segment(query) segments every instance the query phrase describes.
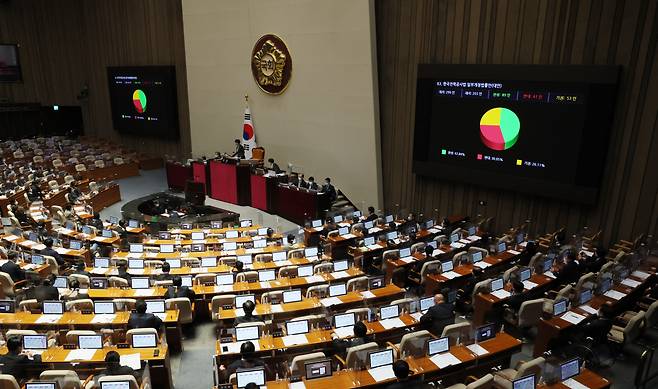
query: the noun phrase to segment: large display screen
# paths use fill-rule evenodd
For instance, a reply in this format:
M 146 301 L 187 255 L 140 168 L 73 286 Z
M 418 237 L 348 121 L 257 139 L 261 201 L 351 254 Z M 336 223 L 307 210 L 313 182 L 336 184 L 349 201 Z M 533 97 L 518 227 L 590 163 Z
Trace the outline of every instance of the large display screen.
M 18 53 L 18 46 L 14 44 L 0 44 L 0 82 L 14 82 L 21 81 L 21 71 Z
M 417 85 L 414 154 L 414 173 L 480 185 L 554 197 L 584 203 L 592 203 L 596 201 L 608 147 L 609 134 L 612 123 L 619 67 L 569 66 L 472 65 L 419 65 Z
M 108 67 L 108 76 L 110 99 L 114 127 L 118 132 L 127 134 L 177 139 L 179 135 L 179 128 L 175 68 L 171 66 L 145 66 L 141 67 Z

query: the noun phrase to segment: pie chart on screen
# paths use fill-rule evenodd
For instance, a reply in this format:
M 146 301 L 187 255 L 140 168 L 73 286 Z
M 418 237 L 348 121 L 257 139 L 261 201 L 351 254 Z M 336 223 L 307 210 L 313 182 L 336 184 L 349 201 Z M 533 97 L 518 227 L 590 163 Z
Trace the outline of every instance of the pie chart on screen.
M 146 111 L 147 101 L 147 99 L 145 94 L 142 90 L 138 89 L 133 92 L 133 96 L 132 97 L 134 106 L 138 113 L 142 113 Z
M 507 150 L 513 146 L 517 142 L 520 131 L 520 122 L 518 116 L 511 110 L 506 108 L 498 107 L 491 109 L 484 113 L 480 120 L 480 136 L 482 141 L 488 148 L 499 151 Z

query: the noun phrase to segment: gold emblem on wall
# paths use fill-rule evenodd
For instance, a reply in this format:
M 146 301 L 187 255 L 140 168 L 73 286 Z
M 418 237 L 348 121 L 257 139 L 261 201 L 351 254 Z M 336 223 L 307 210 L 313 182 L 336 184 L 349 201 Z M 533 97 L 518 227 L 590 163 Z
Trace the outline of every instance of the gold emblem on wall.
M 292 71 L 292 59 L 287 47 L 283 41 L 277 36 L 272 34 L 268 34 L 261 37 L 256 43 L 252 51 L 251 66 L 252 72 L 254 79 L 258 85 L 264 92 L 272 94 L 280 94 L 285 90 L 289 83 Z

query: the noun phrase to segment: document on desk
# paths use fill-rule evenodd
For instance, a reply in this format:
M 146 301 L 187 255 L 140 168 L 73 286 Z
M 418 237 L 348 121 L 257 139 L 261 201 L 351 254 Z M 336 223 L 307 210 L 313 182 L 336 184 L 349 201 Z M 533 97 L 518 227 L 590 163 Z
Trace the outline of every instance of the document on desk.
M 342 339 L 347 338 L 354 335 L 354 331 L 352 326 L 348 326 L 344 327 L 336 328 L 333 331 L 336 335 L 337 336 Z
M 552 271 L 547 271 L 542 274 L 552 279 L 555 279 L 556 277 Z
M 538 286 L 538 284 L 530 281 L 528 280 L 524 281 L 523 282 L 524 288 L 529 290 L 534 288 Z
M 279 304 L 273 304 L 269 307 L 271 308 L 271 313 L 279 313 L 283 312 L 283 309 L 281 305 Z
M 391 318 L 389 319 L 381 320 L 380 323 L 385 329 L 399 328 L 404 327 L 406 326 L 404 322 L 402 322 L 402 320 L 398 318 Z
M 450 271 L 442 273 L 440 275 L 448 279 L 452 279 L 461 276 L 460 274 L 453 271 Z
M 632 288 L 635 288 L 642 284 L 641 283 L 641 282 L 628 278 L 626 278 L 620 283 L 627 286 L 628 286 Z
M 559 317 L 562 319 L 566 321 L 576 325 L 578 324 L 585 319 L 585 316 L 570 311 Z
M 128 273 L 135 275 L 143 275 L 144 273 L 144 269 L 129 269 Z
M 644 280 L 650 276 L 650 274 L 643 271 L 638 271 L 634 271 L 634 272 L 630 274 L 633 276 L 641 279 Z
M 455 249 L 459 249 L 464 247 L 465 245 L 461 243 L 457 242 L 454 242 L 450 244 L 450 248 L 451 247 Z
M 306 387 L 304 381 L 299 381 L 290 383 L 289 384 L 288 388 L 291 389 L 306 389 Z
M 65 359 L 66 361 L 85 360 L 91 360 L 97 351 L 96 349 L 74 349 L 76 350 L 71 350 L 67 355 Z
M 614 290 L 610 290 L 605 293 L 604 292 L 604 296 L 617 300 L 619 300 L 627 295 L 627 294 Z
M 444 353 L 436 354 L 430 358 L 430 361 L 434 363 L 437 366 L 442 369 L 448 366 L 461 364 L 461 361 L 448 351 Z
M 475 262 L 474 266 L 480 268 L 480 269 L 484 269 L 492 265 L 484 261 L 481 261 L 476 263 Z
M 378 227 L 372 227 L 374 228 L 370 228 L 368 231 L 369 234 L 372 234 L 382 231 L 382 229 Z
M 328 297 L 330 298 L 325 298 L 321 300 L 321 304 L 326 307 L 332 306 L 333 305 L 337 305 L 342 303 L 342 299 L 341 301 L 338 297 Z
M 511 249 L 508 249 L 507 252 L 513 255 L 517 255 L 521 254 L 521 252 Z
M 304 345 L 309 343 L 305 334 L 296 334 L 298 335 L 294 335 L 284 336 L 282 339 L 285 346 L 288 347 L 295 345 Z
M 127 258 L 138 258 L 136 259 L 142 258 L 142 253 L 128 253 Z
M 465 238 L 467 239 L 472 242 L 473 242 L 477 241 L 481 239 L 481 237 L 476 235 L 472 235 Z
M 590 314 L 597 314 L 598 311 L 594 308 L 589 305 L 580 305 L 582 306 L 578 306 L 578 308 Z
M 311 276 L 305 277 L 306 282 L 310 284 L 315 283 L 324 282 L 325 280 L 322 276 L 318 275 L 313 275 L 315 276 Z
M 59 321 L 62 317 L 62 315 L 54 314 L 42 314 L 35 322 L 35 323 L 44 324 L 51 324 L 59 322 Z
M 91 321 L 91 323 L 111 323 L 115 320 L 116 316 L 115 314 L 95 314 Z
M 370 250 L 374 250 L 382 248 L 383 247 L 377 244 L 373 244 L 371 245 L 365 246 Z
M 441 255 L 445 253 L 446 252 L 440 249 L 436 249 L 432 252 L 432 256 L 436 256 Z
M 306 257 L 306 259 L 310 262 L 315 262 L 319 260 L 320 259 L 316 256 L 309 256 L 311 257 Z
M 221 293 L 232 292 L 233 290 L 233 285 L 219 285 L 215 287 L 215 291 L 216 290 Z
M 361 291 L 360 293 L 363 298 L 366 299 L 372 298 L 376 297 L 376 295 L 370 291 Z
M 241 350 L 240 351 L 242 344 L 245 342 L 231 342 L 229 343 L 221 343 L 220 346 L 222 353 L 239 354 Z M 260 343 L 257 341 L 252 341 L 252 343 L 255 347 L 255 351 L 260 351 Z
M 589 387 L 579 382 L 572 378 L 566 380 L 561 382 L 564 385 L 571 389 L 589 389 Z
M 465 244 L 466 246 L 466 244 L 470 244 L 471 242 L 470 240 L 466 239 L 461 239 L 457 242 Z
M 354 234 L 348 233 L 349 234 L 341 235 L 342 238 L 347 239 L 352 239 L 357 237 Z
M 580 252 L 585 254 L 587 257 L 591 257 L 595 254 L 593 252 L 585 250 L 581 250 Z
M 338 279 L 347 278 L 351 276 L 345 271 L 337 271 L 339 272 L 334 272 L 330 273 L 333 278 L 336 279 Z
M 467 346 L 468 349 L 478 356 L 486 355 L 490 352 L 479 344 L 472 344 Z
M 202 273 L 206 273 L 208 272 L 208 268 L 204 268 L 198 267 L 200 268 L 192 268 L 190 269 L 190 273 L 195 274 Z
M 415 261 L 415 258 L 410 256 L 408 257 L 400 258 L 400 261 L 407 263 L 410 263 Z
M 315 231 L 318 232 L 322 231 L 324 227 L 320 226 L 322 227 L 315 227 L 311 229 Z
M 105 274 L 108 269 L 106 268 L 93 268 L 91 271 L 92 274 Z
M 511 294 L 510 292 L 503 289 L 500 289 L 490 293 L 492 295 L 500 299 L 505 299 L 511 296 Z
M 423 315 L 423 313 L 421 312 L 416 312 L 410 315 L 410 316 L 414 318 L 418 323 Z
M 153 295 L 153 290 L 151 289 L 135 289 L 134 292 L 134 296 L 138 296 L 142 297 L 151 296 Z
M 270 282 L 268 281 L 261 281 L 263 282 L 259 282 L 260 288 L 263 289 L 269 289 L 270 287 Z
M 441 230 L 436 228 L 431 228 L 427 230 L 429 231 L 428 232 L 432 234 L 436 234 L 440 232 L 441 232 Z
M 382 366 L 368 370 L 368 372 L 375 381 L 379 382 L 395 378 L 395 375 L 393 371 L 392 365 L 385 365 L 387 366 Z
M 4 237 L 5 240 L 10 241 L 10 242 L 18 239 L 18 236 L 13 235 L 9 235 L 9 236 Z
M 120 358 L 120 365 L 129 367 L 135 370 L 137 370 L 141 369 L 140 353 L 134 353 L 133 354 L 129 354 L 121 355 Z

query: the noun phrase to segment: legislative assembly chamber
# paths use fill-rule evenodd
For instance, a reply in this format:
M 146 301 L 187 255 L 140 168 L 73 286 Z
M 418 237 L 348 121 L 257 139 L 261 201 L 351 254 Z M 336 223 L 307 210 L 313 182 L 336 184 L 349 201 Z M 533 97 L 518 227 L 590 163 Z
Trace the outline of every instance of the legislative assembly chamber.
M 337 389 L 341 388 L 442 389 L 645 389 L 658 387 L 658 77 L 658 0 L 0 0 L 0 389 Z

